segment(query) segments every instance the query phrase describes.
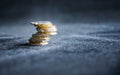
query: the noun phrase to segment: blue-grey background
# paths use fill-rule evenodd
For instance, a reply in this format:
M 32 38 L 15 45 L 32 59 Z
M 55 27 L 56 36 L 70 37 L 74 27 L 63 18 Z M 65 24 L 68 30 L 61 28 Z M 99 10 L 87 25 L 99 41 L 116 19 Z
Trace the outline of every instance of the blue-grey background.
M 120 73 L 120 21 L 119 23 L 120 17 L 120 0 L 0 0 L 0 75 L 119 75 Z M 48 45 L 44 46 L 32 46 L 28 45 L 28 40 L 36 31 L 34 26 L 29 23 L 32 21 L 37 21 L 39 20 L 48 20 L 55 24 L 58 29 L 58 35 L 54 36 L 51 36 L 51 39 Z
M 120 1 L 118 0 L 68 0 L 48 0 L 1 0 L 0 3 L 0 22 L 4 23 L 4 21 L 8 23 L 9 22 L 20 21 L 20 20 L 24 22 L 25 20 L 25 22 L 29 21 L 28 22 L 36 19 L 37 20 L 51 20 L 51 19 L 55 21 L 66 22 L 99 22 L 111 22 L 111 21 L 115 22 L 119 22 L 120 16 L 119 14 L 120 10 Z

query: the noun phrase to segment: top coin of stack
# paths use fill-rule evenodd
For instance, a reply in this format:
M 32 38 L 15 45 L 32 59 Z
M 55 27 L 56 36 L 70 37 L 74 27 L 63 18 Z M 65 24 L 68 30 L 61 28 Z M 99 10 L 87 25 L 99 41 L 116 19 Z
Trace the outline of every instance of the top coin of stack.
M 55 24 L 54 26 L 51 22 L 47 21 L 38 21 L 34 22 L 30 22 L 36 27 L 37 33 L 33 34 L 31 38 L 29 40 L 30 45 L 44 45 L 48 44 L 48 42 L 50 39 L 50 35 L 56 35 L 57 33 L 57 27 L 56 29 Z

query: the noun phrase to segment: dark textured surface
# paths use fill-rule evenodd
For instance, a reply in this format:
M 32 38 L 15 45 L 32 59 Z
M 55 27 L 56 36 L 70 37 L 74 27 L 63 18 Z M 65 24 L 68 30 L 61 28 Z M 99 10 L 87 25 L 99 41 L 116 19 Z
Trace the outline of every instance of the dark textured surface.
M 56 23 L 58 30 L 58 35 L 52 37 L 52 38 L 48 45 L 44 46 L 31 46 L 27 45 L 28 40 L 31 36 L 32 34 L 36 32 L 35 28 L 31 25 L 22 26 L 18 25 L 16 26 L 14 25 L 10 27 L 8 26 L 1 26 L 0 29 L 0 75 L 119 75 L 120 73 L 120 25 L 118 24 L 79 24 L 81 23 L 75 24 L 60 24 Z

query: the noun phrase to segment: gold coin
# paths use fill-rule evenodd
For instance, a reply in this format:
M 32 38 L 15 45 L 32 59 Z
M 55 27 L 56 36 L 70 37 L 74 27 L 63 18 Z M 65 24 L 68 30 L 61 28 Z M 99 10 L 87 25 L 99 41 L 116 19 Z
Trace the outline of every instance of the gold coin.
M 45 29 L 40 28 L 36 28 L 37 31 L 40 32 L 54 32 L 58 30 L 55 28 L 43 28 Z
M 49 37 L 31 37 L 36 39 L 40 39 L 43 40 L 41 39 L 45 40 L 43 39 L 49 40 L 51 38 Z
M 35 22 L 31 22 L 34 26 L 42 28 L 46 28 L 47 27 L 48 28 L 54 25 L 50 22 L 48 21 L 37 21 Z
M 56 32 L 39 32 L 42 34 L 52 35 L 56 35 L 58 33 Z
M 50 39 L 50 35 L 56 35 L 57 33 L 57 27 L 56 29 L 55 24 L 54 26 L 51 22 L 47 21 L 37 21 L 35 22 L 31 22 L 36 28 L 36 29 L 38 32 L 32 35 L 32 36 L 29 40 L 29 44 L 32 45 L 44 45 L 48 44 L 48 42 Z
M 31 38 L 30 37 L 29 42 L 46 42 L 50 40 L 46 39 L 41 39 Z
M 42 34 L 38 33 L 35 33 L 37 34 L 33 34 L 32 37 L 32 38 L 41 39 L 50 39 L 50 36 L 45 34 L 40 33 Z
M 52 25 L 49 25 L 51 26 L 46 25 L 35 25 L 36 28 L 43 29 L 54 28 L 56 27 Z
M 33 45 L 45 45 L 49 43 L 47 42 L 31 42 L 28 44 Z

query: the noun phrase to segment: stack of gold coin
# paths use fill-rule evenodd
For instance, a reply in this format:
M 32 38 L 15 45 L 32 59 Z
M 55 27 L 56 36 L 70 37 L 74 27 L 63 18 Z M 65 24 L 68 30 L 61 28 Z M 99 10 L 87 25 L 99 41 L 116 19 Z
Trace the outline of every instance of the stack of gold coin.
M 48 44 L 49 39 L 50 41 L 50 36 L 52 35 L 56 35 L 57 33 L 57 27 L 56 29 L 55 24 L 54 26 L 51 22 L 47 21 L 37 21 L 35 22 L 31 22 L 36 28 L 37 32 L 34 34 L 32 36 L 29 40 L 29 44 L 32 45 L 44 45 Z

